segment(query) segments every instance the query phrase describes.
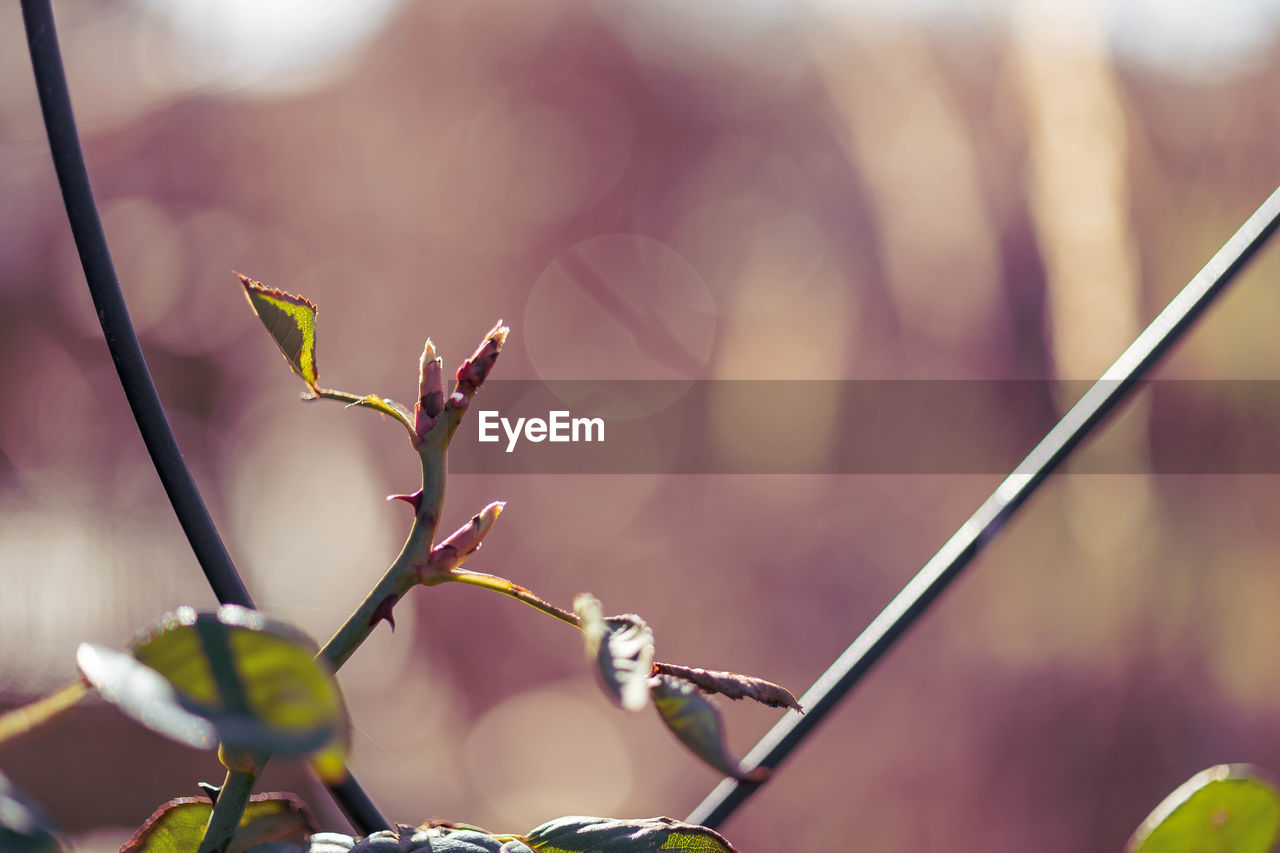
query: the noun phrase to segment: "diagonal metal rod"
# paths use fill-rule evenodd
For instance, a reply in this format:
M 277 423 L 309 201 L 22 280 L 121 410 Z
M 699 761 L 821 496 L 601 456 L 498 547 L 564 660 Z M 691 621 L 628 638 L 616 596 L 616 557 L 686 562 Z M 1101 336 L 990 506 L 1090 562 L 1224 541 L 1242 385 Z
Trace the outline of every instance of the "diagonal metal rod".
M 68 217 L 92 299 L 121 384 L 149 454 L 181 526 L 218 601 L 253 608 L 253 602 L 222 541 L 185 462 L 162 405 L 133 326 L 110 255 L 79 140 L 49 0 L 22 0 L 21 6 L 29 51 L 53 161 Z M 329 787 L 340 807 L 360 832 L 368 834 L 388 826 L 354 778 L 349 775 L 345 782 Z
M 1119 402 L 1127 398 L 1154 363 L 1181 338 L 1278 226 L 1280 219 L 1280 192 L 1278 188 L 1135 340 L 976 511 L 908 583 L 801 698 L 807 714 L 787 713 L 743 759 L 744 769 L 777 768 L 938 597 L 1038 487 Z M 726 778 L 687 817 L 689 823 L 718 827 L 761 785 Z

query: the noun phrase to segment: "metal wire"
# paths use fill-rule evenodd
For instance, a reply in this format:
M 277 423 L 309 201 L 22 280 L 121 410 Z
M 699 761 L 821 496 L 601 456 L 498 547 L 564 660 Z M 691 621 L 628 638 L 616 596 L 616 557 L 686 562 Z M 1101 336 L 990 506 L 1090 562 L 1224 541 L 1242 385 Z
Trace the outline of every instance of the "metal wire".
M 790 755 L 872 667 L 893 646 L 1045 480 L 1114 407 L 1129 396 L 1154 363 L 1181 338 L 1280 224 L 1280 192 L 1278 188 L 1135 340 L 1103 375 L 1046 435 L 1008 477 L 817 680 L 800 700 L 807 710 L 803 716 L 789 711 L 743 759 L 744 770 L 775 768 Z M 725 778 L 686 819 L 691 823 L 717 828 L 761 785 Z
M 57 177 L 85 276 L 112 359 L 138 428 L 177 518 L 206 577 L 219 601 L 253 608 L 253 602 L 222 541 L 182 455 L 163 408 L 133 327 L 112 261 L 86 167 L 74 117 L 49 0 L 21 0 L 22 13 L 44 121 Z M 346 782 L 329 787 L 340 807 L 358 830 L 365 835 L 389 826 L 352 776 Z

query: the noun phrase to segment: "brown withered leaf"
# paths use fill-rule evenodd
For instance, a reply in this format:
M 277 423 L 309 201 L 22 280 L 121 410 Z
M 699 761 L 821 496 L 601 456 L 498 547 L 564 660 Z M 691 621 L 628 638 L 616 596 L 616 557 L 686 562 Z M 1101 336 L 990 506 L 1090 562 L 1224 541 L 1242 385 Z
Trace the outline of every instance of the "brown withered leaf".
M 748 698 L 773 707 L 789 708 L 804 714 L 803 708 L 791 693 L 781 686 L 763 679 L 736 673 L 687 667 L 659 662 L 654 665 L 655 672 L 688 681 L 707 693 L 723 695 L 734 700 Z

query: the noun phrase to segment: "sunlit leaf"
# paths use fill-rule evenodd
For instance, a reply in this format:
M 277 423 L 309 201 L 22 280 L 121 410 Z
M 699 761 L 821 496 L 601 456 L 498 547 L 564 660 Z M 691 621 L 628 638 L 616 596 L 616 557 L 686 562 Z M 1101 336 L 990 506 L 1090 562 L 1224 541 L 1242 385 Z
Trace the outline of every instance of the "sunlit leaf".
M 575 598 L 574 606 L 584 633 L 588 657 L 595 660 L 599 679 L 607 695 L 623 708 L 633 711 L 642 710 L 649 702 L 648 681 L 653 669 L 654 653 L 654 640 L 652 632 L 639 616 L 629 614 L 603 618 L 600 602 L 589 595 L 583 594 Z
M 333 746 L 323 748 L 314 752 L 308 756 L 308 762 L 321 780 L 329 784 L 335 784 L 342 781 L 347 776 L 346 761 L 346 743 L 340 743 Z
M 560 818 L 541 825 L 525 836 L 524 841 L 539 853 L 655 853 L 673 850 L 709 853 L 736 853 L 736 849 L 717 833 L 707 828 L 683 823 L 666 817 L 632 820 L 616 820 L 604 818 L 572 816 Z
M 255 845 L 274 843 L 298 845 L 302 850 L 317 827 L 306 807 L 291 793 L 264 793 L 250 797 L 228 853 L 244 853 Z M 198 849 L 212 810 L 212 803 L 206 798 L 179 798 L 169 801 L 156 810 L 121 849 L 120 853 L 189 853 Z
M 81 643 L 77 651 L 76 659 L 81 672 L 106 700 L 117 706 L 127 715 L 152 730 L 169 738 L 199 749 L 213 749 L 217 744 L 217 735 L 212 723 L 204 717 L 187 710 L 177 690 L 165 677 L 126 653 L 91 643 Z
M 1126 853 L 1270 853 L 1280 836 L 1280 793 L 1263 771 L 1249 765 L 1235 764 L 1214 766 L 1197 774 L 1170 794 L 1142 823 L 1126 845 Z
M 457 826 L 442 821 L 415 827 L 397 825 L 395 829 L 376 832 L 358 842 L 349 837 L 331 833 L 323 833 L 312 836 L 309 847 L 275 850 L 268 848 L 255 853 L 298 853 L 534 853 L 531 849 L 517 836 L 496 836 L 473 827 Z
M 228 604 L 215 613 L 198 613 L 190 608 L 179 608 L 137 639 L 131 647 L 133 657 L 105 654 L 100 647 L 85 646 L 78 660 L 87 679 L 130 716 L 161 733 L 198 747 L 209 748 L 219 739 L 227 747 L 297 756 L 321 750 L 345 750 L 348 736 L 345 704 L 331 670 L 315 658 L 316 644 L 294 628 L 256 612 Z M 148 675 L 146 668 L 162 677 L 169 690 Z M 191 715 L 212 725 L 213 733 L 194 720 Z
M 328 832 L 314 834 L 309 840 L 309 844 L 305 849 L 306 853 L 344 853 L 351 850 L 356 843 L 354 838 L 337 833 Z
M 781 686 L 763 679 L 736 673 L 687 667 L 663 663 L 658 663 L 657 668 L 659 673 L 673 676 L 694 684 L 704 692 L 723 695 L 731 699 L 747 698 L 774 707 L 790 708 L 803 713 L 803 709 L 792 694 Z
M 58 853 L 63 849 L 53 832 L 52 822 L 42 809 L 14 787 L 4 775 L 0 773 L 0 851 L 7 853 Z
M 718 711 L 694 685 L 671 676 L 661 675 L 649 681 L 653 702 L 664 723 L 687 748 L 710 766 L 731 777 L 759 781 L 764 777 L 763 773 L 743 774 L 738 761 L 729 753 L 724 740 L 722 719 Z
M 348 407 L 353 406 L 365 407 L 393 417 L 407 427 L 412 433 L 415 429 L 412 417 L 402 405 L 392 399 L 380 397 L 372 393 L 349 404 Z
M 251 306 L 270 334 L 292 369 L 314 390 L 318 381 L 315 351 L 315 331 L 316 305 L 305 298 L 272 288 L 237 273 Z

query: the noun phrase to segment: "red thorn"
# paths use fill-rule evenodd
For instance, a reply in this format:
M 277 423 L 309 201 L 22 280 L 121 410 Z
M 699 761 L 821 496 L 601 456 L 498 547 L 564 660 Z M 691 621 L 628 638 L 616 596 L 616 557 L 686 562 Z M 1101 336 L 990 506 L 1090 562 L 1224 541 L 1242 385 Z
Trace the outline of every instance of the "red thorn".
M 399 597 L 397 594 L 391 594 L 382 600 L 376 608 L 370 620 L 370 626 L 375 627 L 379 622 L 384 620 L 388 622 L 393 633 L 395 629 L 395 622 L 393 613 L 393 609 Z
M 397 500 L 405 502 L 412 506 L 416 515 L 421 508 L 423 493 L 421 489 L 411 494 L 395 494 L 387 496 L 387 501 Z

